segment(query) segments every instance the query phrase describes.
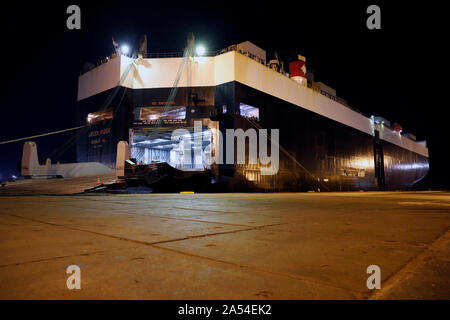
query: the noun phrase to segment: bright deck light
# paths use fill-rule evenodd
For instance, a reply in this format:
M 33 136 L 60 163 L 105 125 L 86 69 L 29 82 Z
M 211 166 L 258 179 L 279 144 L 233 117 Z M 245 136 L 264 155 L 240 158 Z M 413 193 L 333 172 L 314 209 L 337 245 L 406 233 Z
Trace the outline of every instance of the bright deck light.
M 126 45 L 122 45 L 121 48 L 121 52 L 124 54 L 128 54 L 129 52 L 129 47 Z
M 197 55 L 201 56 L 205 54 L 206 50 L 204 46 L 203 45 L 199 45 L 196 47 L 196 51 Z

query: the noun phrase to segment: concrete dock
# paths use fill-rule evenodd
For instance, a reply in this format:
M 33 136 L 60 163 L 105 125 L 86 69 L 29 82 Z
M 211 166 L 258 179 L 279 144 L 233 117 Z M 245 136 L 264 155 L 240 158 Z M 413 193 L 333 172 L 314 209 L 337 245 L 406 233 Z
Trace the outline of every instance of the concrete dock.
M 0 299 L 450 299 L 450 192 L 355 192 L 349 193 L 214 194 L 81 195 L 49 195 L 0 196 Z M 69 290 L 66 285 L 67 278 L 66 267 L 77 264 L 81 269 L 81 289 Z M 370 264 L 381 268 L 381 289 L 369 290 L 365 284 L 369 275 L 365 271 Z

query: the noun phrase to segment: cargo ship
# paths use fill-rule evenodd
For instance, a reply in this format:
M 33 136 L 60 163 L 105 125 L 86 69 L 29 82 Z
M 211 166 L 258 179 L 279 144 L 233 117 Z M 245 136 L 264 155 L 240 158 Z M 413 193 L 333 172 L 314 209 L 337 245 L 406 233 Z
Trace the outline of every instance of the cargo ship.
M 95 67 L 88 68 L 78 78 L 77 125 L 89 124 L 77 137 L 77 162 L 100 162 L 112 168 L 116 167 L 117 143 L 126 141 L 132 160 L 139 165 L 163 163 L 182 171 L 207 171 L 212 173 L 211 184 L 225 182 L 223 191 L 310 191 L 409 190 L 428 173 L 429 165 L 426 141 L 417 141 L 413 134 L 402 132 L 402 127 L 396 123 L 392 124 L 380 115 L 367 116 L 352 107 L 331 88 L 322 82 L 315 81 L 313 74 L 307 70 L 306 58 L 300 55 L 286 69 L 278 57 L 268 61 L 266 51 L 251 42 L 247 41 L 208 54 L 196 55 L 191 49 L 184 53 L 149 54 L 143 48 L 134 56 L 128 56 L 118 51 Z M 220 152 L 224 158 L 229 149 L 218 149 L 219 142 L 226 144 L 231 138 L 225 132 L 230 129 L 255 130 L 267 129 L 269 134 L 268 151 L 274 142 L 270 138 L 271 129 L 278 129 L 277 147 L 279 151 L 279 162 L 276 172 L 268 174 L 262 161 L 249 161 L 247 154 L 245 163 L 210 161 Z M 201 144 L 192 143 L 192 154 L 195 161 L 183 163 L 180 156 L 187 148 L 173 138 L 174 131 L 183 129 L 193 136 L 202 135 Z M 254 143 L 247 136 L 244 142 L 247 153 Z M 200 123 L 200 131 L 194 124 Z

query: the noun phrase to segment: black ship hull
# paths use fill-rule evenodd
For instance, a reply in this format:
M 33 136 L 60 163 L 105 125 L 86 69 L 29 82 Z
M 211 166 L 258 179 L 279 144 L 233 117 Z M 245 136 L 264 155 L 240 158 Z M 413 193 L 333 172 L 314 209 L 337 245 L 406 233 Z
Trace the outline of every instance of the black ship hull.
M 280 152 L 278 173 L 271 175 L 261 175 L 257 164 L 218 164 L 215 173 L 218 179 L 227 180 L 226 189 L 220 187 L 220 191 L 307 191 L 404 190 L 410 189 L 428 173 L 428 158 L 422 155 L 381 139 L 376 134 L 372 135 L 237 82 L 233 81 L 218 86 L 195 88 L 180 88 L 174 101 L 175 105 L 187 106 L 185 125 L 188 126 L 201 108 L 194 106 L 188 97 L 196 94 L 204 99 L 203 105 L 209 106 L 216 111 L 206 116 L 218 123 L 226 144 L 226 129 L 252 129 L 254 123 L 239 113 L 239 105 L 243 103 L 257 107 L 259 111 L 258 126 L 267 129 L 279 129 L 279 144 L 284 151 Z M 136 109 L 142 106 L 152 106 L 156 102 L 165 100 L 169 96 L 170 88 L 151 89 L 130 89 L 118 87 L 86 99 L 79 102 L 78 120 L 80 124 L 84 123 L 88 114 L 98 110 L 98 106 L 117 91 L 110 104 L 114 110 L 114 118 L 94 124 L 84 133 L 78 137 L 77 150 L 79 162 L 90 161 L 98 161 L 114 167 L 117 142 L 123 140 L 132 144 L 130 132 L 136 128 Z

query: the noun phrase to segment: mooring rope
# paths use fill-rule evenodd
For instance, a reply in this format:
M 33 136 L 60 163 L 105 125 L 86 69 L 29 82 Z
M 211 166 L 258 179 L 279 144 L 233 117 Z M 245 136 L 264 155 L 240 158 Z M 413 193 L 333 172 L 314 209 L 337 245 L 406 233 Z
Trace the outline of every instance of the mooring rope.
M 32 139 L 44 136 L 47 136 L 64 132 L 76 130 L 86 127 L 90 125 L 82 125 L 84 126 L 80 126 L 67 129 L 60 130 L 42 134 L 31 136 L 15 139 L 5 141 L 1 141 L 0 144 L 0 145 L 5 144 L 21 141 L 29 139 Z

